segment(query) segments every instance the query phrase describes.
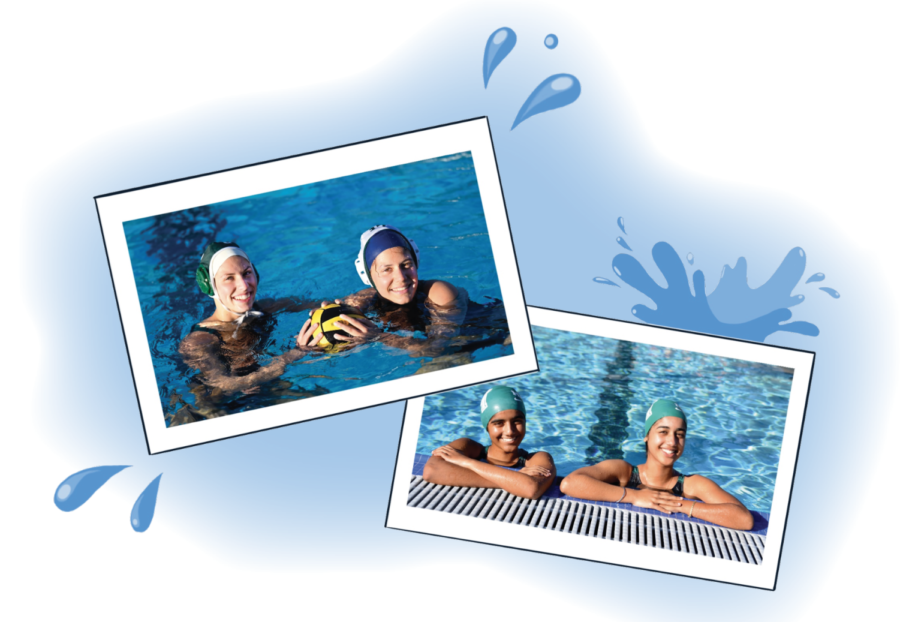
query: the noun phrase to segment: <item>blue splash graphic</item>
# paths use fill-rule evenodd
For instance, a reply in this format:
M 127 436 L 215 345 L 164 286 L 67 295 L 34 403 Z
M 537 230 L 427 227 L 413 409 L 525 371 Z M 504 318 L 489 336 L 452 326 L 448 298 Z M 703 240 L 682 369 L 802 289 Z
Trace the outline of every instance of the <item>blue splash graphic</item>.
M 622 232 L 627 234 L 627 233 L 625 229 L 624 221 L 623 217 L 618 217 L 617 222 L 618 226 Z
M 549 49 L 555 49 L 558 44 L 558 39 L 556 35 L 552 34 L 548 34 L 544 40 L 544 45 Z
M 103 485 L 113 476 L 131 465 L 123 466 L 103 466 L 86 469 L 73 474 L 66 478 L 58 487 L 54 496 L 54 502 L 59 509 L 66 512 L 73 511 L 82 505 Z
M 606 278 L 597 276 L 599 277 L 593 277 L 593 281 L 597 283 L 602 284 L 612 285 L 616 287 L 621 287 L 618 283 Z
M 818 282 L 822 281 L 826 278 L 825 277 L 824 273 L 819 272 L 812 275 L 805 283 L 808 284 L 814 282 Z
M 485 49 L 483 63 L 483 75 L 485 88 L 487 88 L 489 80 L 493 72 L 512 50 L 516 46 L 517 37 L 515 33 L 512 29 L 506 27 L 502 27 L 492 33 L 488 38 Z
M 745 258 L 739 258 L 733 270 L 729 265 L 724 266 L 721 279 L 715 290 L 708 297 L 709 305 L 715 316 L 723 322 L 738 324 L 754 319 L 774 310 L 794 306 L 804 301 L 802 296 L 792 296 L 792 291 L 799 283 L 805 270 L 806 262 L 805 252 L 800 247 L 794 247 L 787 255 L 768 281 L 756 289 L 751 289 L 748 284 L 747 262 Z
M 835 290 L 831 288 L 827 287 L 819 287 L 820 290 L 825 292 L 835 299 L 840 298 L 840 293 Z
M 616 242 L 621 246 L 626 249 L 630 251 L 632 250 L 625 240 L 620 236 L 616 238 Z
M 646 323 L 762 342 L 768 336 L 778 331 L 790 332 L 817 337 L 820 329 L 811 323 L 800 321 L 783 324 L 793 314 L 786 308 L 775 308 L 749 320 L 737 323 L 726 323 L 714 315 L 705 292 L 705 278 L 701 270 L 693 272 L 693 284 L 696 296 L 692 294 L 684 265 L 673 247 L 665 242 L 658 242 L 652 249 L 653 259 L 668 284 L 667 288 L 660 287 L 650 276 L 637 259 L 630 255 L 620 254 L 615 256 L 612 263 L 614 271 L 624 281 L 653 300 L 657 306 L 655 310 L 642 305 L 635 305 L 632 309 L 633 315 Z M 787 261 L 799 249 L 794 249 L 788 256 Z M 753 299 L 754 307 L 761 308 L 765 305 L 758 305 Z M 772 279 L 780 283 L 782 278 L 776 279 L 774 274 Z M 760 290 L 747 289 L 758 294 Z
M 689 252 L 686 257 L 686 259 L 690 265 L 693 265 L 694 261 L 694 257 L 693 257 L 692 253 Z
M 539 84 L 523 104 L 512 126 L 511 131 L 526 119 L 537 114 L 559 108 L 571 104 L 581 95 L 581 85 L 577 78 L 570 74 L 554 74 Z
M 143 532 L 148 529 L 154 516 L 158 492 L 159 485 L 162 473 L 150 483 L 137 499 L 133 507 L 131 514 L 131 526 L 137 532 Z

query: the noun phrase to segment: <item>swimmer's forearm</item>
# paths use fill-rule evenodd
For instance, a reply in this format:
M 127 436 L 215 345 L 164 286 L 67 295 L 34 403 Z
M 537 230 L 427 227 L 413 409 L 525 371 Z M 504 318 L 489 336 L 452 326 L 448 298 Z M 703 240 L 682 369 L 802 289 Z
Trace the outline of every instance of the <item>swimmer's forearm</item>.
M 744 506 L 730 503 L 716 504 L 710 504 L 684 499 L 682 513 L 721 526 L 738 530 L 749 530 L 753 528 L 754 522 L 752 514 Z
M 585 474 L 576 471 L 564 478 L 560 485 L 560 489 L 564 494 L 582 499 L 598 501 L 631 503 L 628 499 L 630 489 L 626 489 L 621 486 L 604 482 Z M 623 491 L 626 496 L 623 498 Z
M 237 377 L 221 375 L 208 378 L 207 384 L 226 391 L 245 391 L 280 377 L 284 373 L 286 365 L 303 357 L 307 352 L 299 348 L 295 348 L 282 355 L 274 358 L 269 364 L 256 371 L 241 377 Z
M 488 482 L 517 496 L 530 499 L 538 499 L 547 487 L 542 485 L 550 478 L 537 478 L 526 474 L 469 458 L 459 466 L 468 470 Z
M 539 498 L 552 482 L 552 478 L 540 479 L 521 473 L 471 459 L 460 465 L 450 463 L 439 457 L 432 456 L 425 466 L 423 476 L 426 481 L 441 485 L 481 488 L 500 488 L 517 496 L 530 499 Z

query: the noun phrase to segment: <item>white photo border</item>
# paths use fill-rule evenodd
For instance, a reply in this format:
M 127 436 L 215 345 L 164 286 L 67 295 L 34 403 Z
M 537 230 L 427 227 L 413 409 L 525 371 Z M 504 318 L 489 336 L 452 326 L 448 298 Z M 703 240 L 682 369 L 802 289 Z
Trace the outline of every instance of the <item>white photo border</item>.
M 487 117 L 483 117 L 204 175 L 95 197 L 96 204 L 149 451 L 154 454 L 327 416 L 507 377 L 537 370 L 535 353 Z M 511 355 L 352 389 L 181 426 L 166 428 L 123 224 L 133 220 L 415 162 L 462 152 L 471 153 L 514 351 Z
M 717 581 L 771 590 L 775 588 L 815 354 L 811 352 L 734 339 L 528 306 L 528 312 L 533 326 L 543 327 L 792 368 L 794 372 L 791 388 L 762 564 L 758 566 L 611 541 L 599 538 L 574 537 L 566 533 L 486 520 L 474 520 L 470 517 L 410 507 L 406 505 L 422 415 L 426 398 L 418 398 L 407 402 L 385 527 L 448 537 Z

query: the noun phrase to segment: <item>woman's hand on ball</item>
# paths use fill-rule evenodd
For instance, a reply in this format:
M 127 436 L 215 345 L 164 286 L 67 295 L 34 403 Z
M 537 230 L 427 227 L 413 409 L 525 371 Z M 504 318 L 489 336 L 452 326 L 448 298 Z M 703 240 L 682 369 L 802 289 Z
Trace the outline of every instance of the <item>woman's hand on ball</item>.
M 381 329 L 371 321 L 363 317 L 354 317 L 344 314 L 340 314 L 341 321 L 332 323 L 334 327 L 347 333 L 349 336 L 335 335 L 335 339 L 342 341 L 350 341 L 369 340 L 381 333 Z
M 314 349 L 320 337 L 314 337 L 314 334 L 319 325 L 316 323 L 312 323 L 311 319 L 307 319 L 302 328 L 296 340 L 298 347 L 302 349 Z

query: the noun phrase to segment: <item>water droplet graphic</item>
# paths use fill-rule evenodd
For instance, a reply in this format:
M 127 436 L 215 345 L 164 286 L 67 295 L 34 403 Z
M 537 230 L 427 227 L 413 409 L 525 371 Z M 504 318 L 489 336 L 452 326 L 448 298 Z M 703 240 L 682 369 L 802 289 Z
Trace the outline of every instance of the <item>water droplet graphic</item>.
M 129 466 L 103 466 L 86 469 L 73 474 L 68 477 L 59 485 L 54 496 L 54 502 L 59 509 L 67 512 L 75 510 L 82 505 L 103 485 L 113 476 Z
M 825 292 L 835 299 L 840 298 L 840 293 L 835 290 L 831 288 L 827 287 L 821 287 L 820 290 Z
M 537 114 L 559 108 L 572 103 L 578 98 L 581 92 L 581 85 L 577 78 L 570 74 L 554 74 L 539 84 L 523 104 L 510 130 L 512 130 L 528 118 Z
M 515 32 L 511 28 L 503 27 L 493 32 L 488 38 L 485 49 L 483 63 L 483 75 L 485 88 L 487 88 L 489 80 L 493 72 L 512 50 L 515 47 L 517 39 Z
M 807 284 L 813 282 L 818 282 L 823 281 L 825 278 L 825 274 L 820 272 L 813 275 L 805 282 Z
M 607 279 L 603 277 L 594 277 L 593 281 L 597 283 L 602 284 L 612 285 L 617 287 L 621 286 L 617 283 L 611 280 Z
M 162 473 L 151 482 L 141 494 L 136 501 L 131 512 L 131 526 L 137 532 L 145 532 L 151 523 L 154 515 L 159 485 Z
M 694 256 L 690 252 L 686 255 L 686 259 L 690 265 L 693 265 L 694 261 Z
M 626 249 L 630 251 L 632 250 L 625 240 L 620 236 L 616 238 L 616 242 L 621 246 Z
M 558 38 L 553 34 L 548 34 L 544 40 L 544 45 L 549 49 L 555 49 L 558 44 Z
M 627 234 L 626 229 L 625 231 L 624 221 L 623 217 L 618 217 L 617 222 L 618 226 L 622 232 Z

